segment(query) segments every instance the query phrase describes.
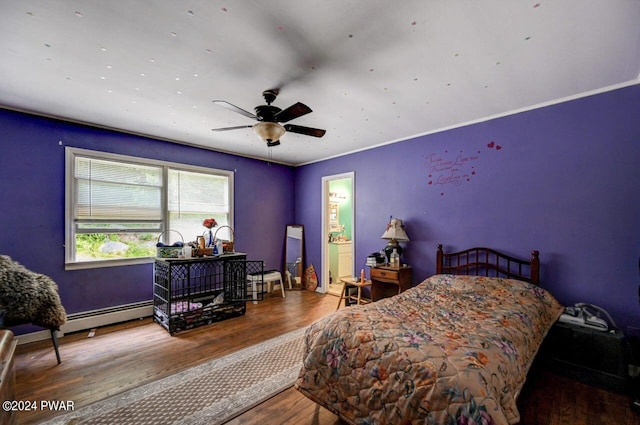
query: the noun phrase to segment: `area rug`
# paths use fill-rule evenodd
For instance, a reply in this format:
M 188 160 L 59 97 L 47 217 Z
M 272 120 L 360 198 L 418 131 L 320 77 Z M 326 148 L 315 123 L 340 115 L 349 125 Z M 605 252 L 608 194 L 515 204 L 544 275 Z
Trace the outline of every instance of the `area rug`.
M 95 425 L 131 424 L 142 425 L 174 424 L 201 425 L 221 424 L 250 409 L 265 400 L 292 386 L 301 368 L 305 327 L 184 371 L 54 418 L 44 423 L 48 425 Z

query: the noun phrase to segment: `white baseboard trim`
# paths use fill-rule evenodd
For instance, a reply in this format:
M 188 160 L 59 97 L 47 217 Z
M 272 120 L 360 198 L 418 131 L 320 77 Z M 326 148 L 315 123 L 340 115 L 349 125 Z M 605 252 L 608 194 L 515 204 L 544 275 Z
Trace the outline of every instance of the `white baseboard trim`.
M 42 331 L 38 331 L 30 333 L 18 335 L 15 336 L 15 340 L 17 341 L 17 345 L 20 345 L 38 341 L 49 339 L 51 338 L 49 330 L 44 330 Z M 57 335 L 60 336 L 60 332 L 58 332 Z
M 57 333 L 58 338 L 62 337 L 66 334 L 99 327 L 126 321 L 149 317 L 153 315 L 153 308 L 152 301 L 148 301 L 138 303 L 116 306 L 108 308 L 77 313 L 69 314 L 66 322 Z M 18 344 L 19 345 L 32 342 L 50 339 L 50 330 L 43 330 L 15 336 Z

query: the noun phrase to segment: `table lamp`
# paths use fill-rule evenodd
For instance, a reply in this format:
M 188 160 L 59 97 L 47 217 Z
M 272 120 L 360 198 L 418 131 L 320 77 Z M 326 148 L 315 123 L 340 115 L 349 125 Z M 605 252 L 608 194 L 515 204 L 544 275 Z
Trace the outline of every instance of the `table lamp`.
M 401 219 L 391 218 L 381 238 L 389 240 L 389 242 L 384 249 L 385 254 L 388 262 L 394 249 L 395 249 L 398 254 L 401 255 L 403 251 L 402 247 L 397 243 L 400 241 L 408 241 L 410 240 L 406 232 L 405 232 L 403 223 Z

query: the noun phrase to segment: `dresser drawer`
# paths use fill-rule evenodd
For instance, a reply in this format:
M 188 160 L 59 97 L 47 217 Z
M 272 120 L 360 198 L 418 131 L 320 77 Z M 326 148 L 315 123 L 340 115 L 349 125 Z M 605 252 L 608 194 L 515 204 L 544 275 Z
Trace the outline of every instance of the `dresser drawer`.
M 399 279 L 399 272 L 395 270 L 372 268 L 370 271 L 370 275 L 372 280 L 374 279 L 380 281 L 386 281 L 396 283 L 398 283 Z

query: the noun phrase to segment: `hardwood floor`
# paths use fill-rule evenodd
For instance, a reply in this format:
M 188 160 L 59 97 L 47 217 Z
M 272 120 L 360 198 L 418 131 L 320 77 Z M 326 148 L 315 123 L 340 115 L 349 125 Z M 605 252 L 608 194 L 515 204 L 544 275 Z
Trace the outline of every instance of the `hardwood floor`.
M 69 400 L 78 408 L 119 393 L 302 327 L 335 310 L 337 297 L 304 291 L 287 291 L 285 300 L 275 292 L 257 305 L 248 302 L 246 315 L 170 336 L 164 329 L 149 318 L 100 328 L 91 339 L 85 331 L 60 338 L 61 365 L 57 365 L 50 340 L 21 345 L 15 351 L 17 400 Z M 583 425 L 630 425 L 640 423 L 640 416 L 631 410 L 628 397 L 585 385 L 545 371 L 537 371 L 529 378 L 519 402 L 523 425 L 562 424 Z M 272 424 L 337 425 L 342 423 L 336 416 L 312 402 L 293 389 L 288 389 L 229 422 L 236 425 L 245 424 L 268 425 Z M 36 424 L 53 416 L 55 412 L 37 411 L 21 412 L 18 417 L 18 424 Z

